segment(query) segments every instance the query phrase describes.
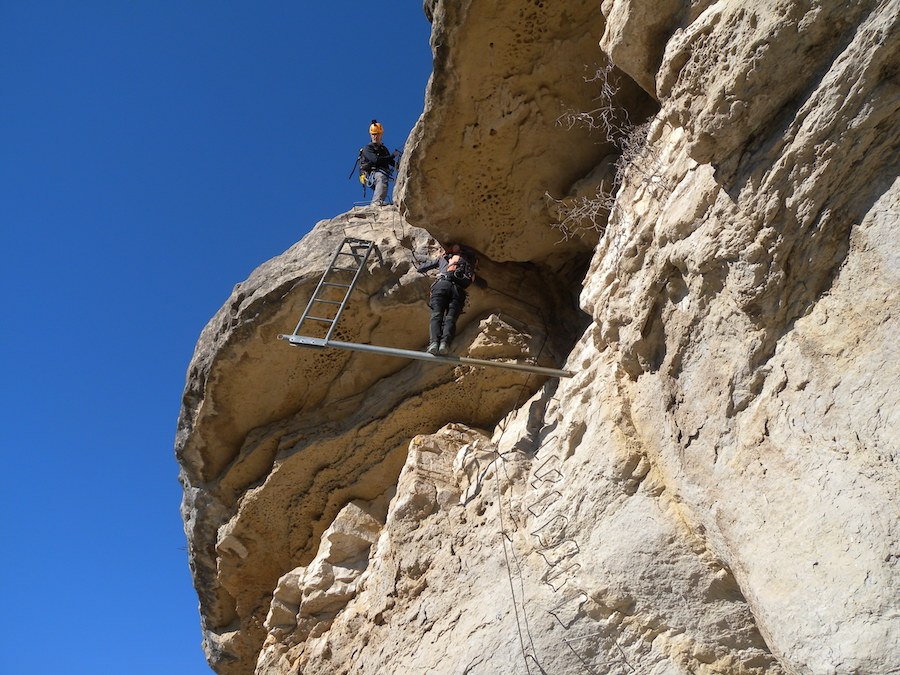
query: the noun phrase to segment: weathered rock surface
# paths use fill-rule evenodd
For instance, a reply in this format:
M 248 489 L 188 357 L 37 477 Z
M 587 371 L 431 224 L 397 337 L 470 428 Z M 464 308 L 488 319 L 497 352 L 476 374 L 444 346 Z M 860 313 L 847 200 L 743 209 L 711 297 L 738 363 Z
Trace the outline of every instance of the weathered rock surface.
M 696 542 L 686 538 L 652 495 L 633 493 L 642 478 L 606 477 L 598 490 L 597 461 L 586 446 L 575 461 L 587 471 L 562 475 L 557 468 L 574 455 L 550 441 L 536 453 L 510 448 L 513 430 L 522 426 L 513 421 L 494 439 L 457 424 L 414 440 L 387 521 L 365 575 L 365 584 L 327 632 L 295 646 L 273 641 L 263 653 L 257 673 L 381 673 L 389 663 L 396 672 L 435 673 L 520 673 L 540 665 L 544 672 L 580 672 L 584 664 L 605 665 L 614 673 L 638 663 L 647 671 L 673 661 L 688 664 L 698 659 L 731 672 L 761 672 L 774 664 L 730 575 L 709 556 L 698 556 Z M 678 599 L 662 604 L 651 584 L 670 584 Z M 641 540 L 622 540 L 619 528 L 639 528 Z M 667 573 L 645 576 L 656 560 L 665 560 Z M 581 504 L 574 511 L 563 506 L 568 495 L 578 493 Z M 598 528 L 595 508 L 611 517 Z M 621 481 L 630 481 L 630 498 L 623 496 Z
M 220 673 L 780 673 L 892 673 L 900 662 L 900 468 L 900 362 L 896 337 L 900 332 L 900 166 L 900 1 L 682 1 L 519 2 L 489 8 L 477 3 L 426 2 L 434 23 L 435 70 L 421 122 L 407 143 L 399 211 L 355 212 L 320 224 L 303 242 L 255 272 L 205 329 L 191 367 L 177 438 L 185 488 L 184 511 L 210 661 Z M 425 342 L 427 281 L 410 270 L 409 252 L 435 248 L 433 239 L 401 218 L 400 211 L 441 239 L 463 238 L 482 250 L 491 292 L 474 292 L 460 339 L 465 348 L 501 358 L 567 359 L 575 378 L 542 384 L 504 371 L 449 370 L 345 353 L 300 353 L 273 338 L 291 329 L 325 261 L 343 233 L 377 240 L 381 252 L 348 316 L 342 339 L 418 348 Z M 612 145 L 554 127 L 553 105 L 591 106 L 591 87 L 575 69 L 605 60 L 597 41 L 637 84 L 620 89 L 620 107 L 649 122 L 647 140 L 632 155 L 605 231 L 598 240 L 554 245 L 543 193 L 565 196 L 607 181 Z M 581 288 L 586 249 L 594 253 Z M 578 292 L 589 326 L 574 308 Z
M 427 91 L 424 112 L 406 144 L 405 155 L 411 169 L 398 179 L 396 194 L 410 222 L 424 225 L 441 240 L 463 239 L 496 260 L 555 262 L 586 250 L 586 243 L 576 239 L 563 242 L 551 225 L 555 216 L 546 197 L 563 198 L 616 148 L 579 126 L 570 129 L 557 121 L 568 111 L 592 110 L 596 94 L 584 81 L 608 60 L 596 46 L 605 28 L 599 1 L 591 0 L 486 3 L 463 1 L 430 3 L 433 28 L 434 71 Z M 644 118 L 654 108 L 652 100 L 633 83 L 627 80 L 618 95 L 619 104 L 636 118 Z M 596 186 L 605 176 L 592 177 Z
M 183 507 L 195 580 L 200 597 L 206 648 L 215 667 L 223 673 L 248 673 L 266 633 L 263 626 L 278 579 L 291 569 L 311 561 L 327 528 L 345 505 L 354 499 L 373 500 L 395 485 L 411 438 L 453 421 L 488 427 L 540 387 L 541 378 L 512 371 L 443 366 L 333 350 L 304 350 L 276 340 L 279 333 L 290 333 L 328 262 L 344 236 L 374 240 L 377 248 L 340 323 L 335 339 L 421 350 L 427 342 L 429 277 L 415 272 L 414 252 L 421 263 L 439 251 L 426 232 L 408 225 L 393 207 L 356 210 L 321 224 L 293 248 L 257 269 L 235 292 L 202 333 L 191 364 L 176 444 L 185 492 Z M 483 256 L 479 268 L 490 288 L 470 290 L 466 312 L 461 317 L 454 351 L 480 359 L 529 359 L 542 365 L 558 364 L 586 323 L 570 294 L 559 291 L 564 285 L 533 265 L 495 264 Z

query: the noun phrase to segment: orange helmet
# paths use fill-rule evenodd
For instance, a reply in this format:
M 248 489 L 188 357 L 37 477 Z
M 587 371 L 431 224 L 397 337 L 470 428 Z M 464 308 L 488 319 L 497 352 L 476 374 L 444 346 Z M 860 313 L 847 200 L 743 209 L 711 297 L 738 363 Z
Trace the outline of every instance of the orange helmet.
M 369 131 L 370 135 L 373 134 L 383 134 L 384 130 L 382 124 L 377 121 L 378 120 L 373 119 L 370 125 Z

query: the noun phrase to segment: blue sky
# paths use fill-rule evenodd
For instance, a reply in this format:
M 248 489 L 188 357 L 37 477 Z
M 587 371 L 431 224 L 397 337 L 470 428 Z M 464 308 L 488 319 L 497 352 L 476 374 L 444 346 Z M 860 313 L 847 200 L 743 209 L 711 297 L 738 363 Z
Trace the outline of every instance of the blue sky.
M 0 675 L 186 675 L 209 672 L 200 648 L 199 618 L 186 557 L 173 439 L 187 364 L 202 327 L 253 268 L 290 247 L 317 221 L 348 210 L 362 196 L 359 183 L 347 179 L 372 117 L 384 122 L 386 145 L 400 148 L 420 113 L 431 60 L 428 25 L 419 2 L 394 3 L 194 0 L 1 0 L 0 5 L 0 217 L 4 318 L 0 322 L 4 467 L 0 487 L 0 590 L 2 594 Z

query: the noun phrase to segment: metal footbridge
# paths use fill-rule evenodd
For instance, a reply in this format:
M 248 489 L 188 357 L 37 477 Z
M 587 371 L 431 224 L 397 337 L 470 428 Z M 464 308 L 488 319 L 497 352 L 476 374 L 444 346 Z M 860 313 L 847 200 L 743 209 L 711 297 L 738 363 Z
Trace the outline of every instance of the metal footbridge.
M 295 346 L 317 348 L 332 348 L 454 365 L 501 368 L 560 378 L 573 376 L 573 372 L 524 363 L 488 360 L 449 355 L 433 355 L 426 352 L 357 343 L 344 342 L 332 339 L 339 320 L 364 269 L 374 248 L 374 241 L 345 237 L 337 249 L 316 287 L 292 334 L 282 334 L 277 337 Z M 319 337 L 303 334 L 303 332 L 325 333 Z

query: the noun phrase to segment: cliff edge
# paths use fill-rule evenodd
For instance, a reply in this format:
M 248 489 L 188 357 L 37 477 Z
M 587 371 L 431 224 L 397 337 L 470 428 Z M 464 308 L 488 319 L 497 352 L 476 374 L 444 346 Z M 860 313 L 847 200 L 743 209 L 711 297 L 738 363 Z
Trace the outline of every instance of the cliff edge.
M 308 673 L 891 673 L 900 661 L 899 381 L 900 89 L 900 1 L 839 2 L 636 0 L 484 3 L 427 1 L 435 63 L 421 118 L 407 142 L 394 207 L 356 209 L 319 223 L 303 240 L 241 282 L 201 335 L 189 369 L 176 441 L 185 497 L 182 505 L 208 660 L 223 675 Z M 343 236 L 374 240 L 377 250 L 341 323 L 338 339 L 418 350 L 426 343 L 428 281 L 412 267 L 447 240 L 464 240 L 479 251 L 488 290 L 474 289 L 459 328 L 459 354 L 567 367 L 576 376 L 555 381 L 513 371 L 447 366 L 331 350 L 297 350 L 275 338 L 290 331 Z

